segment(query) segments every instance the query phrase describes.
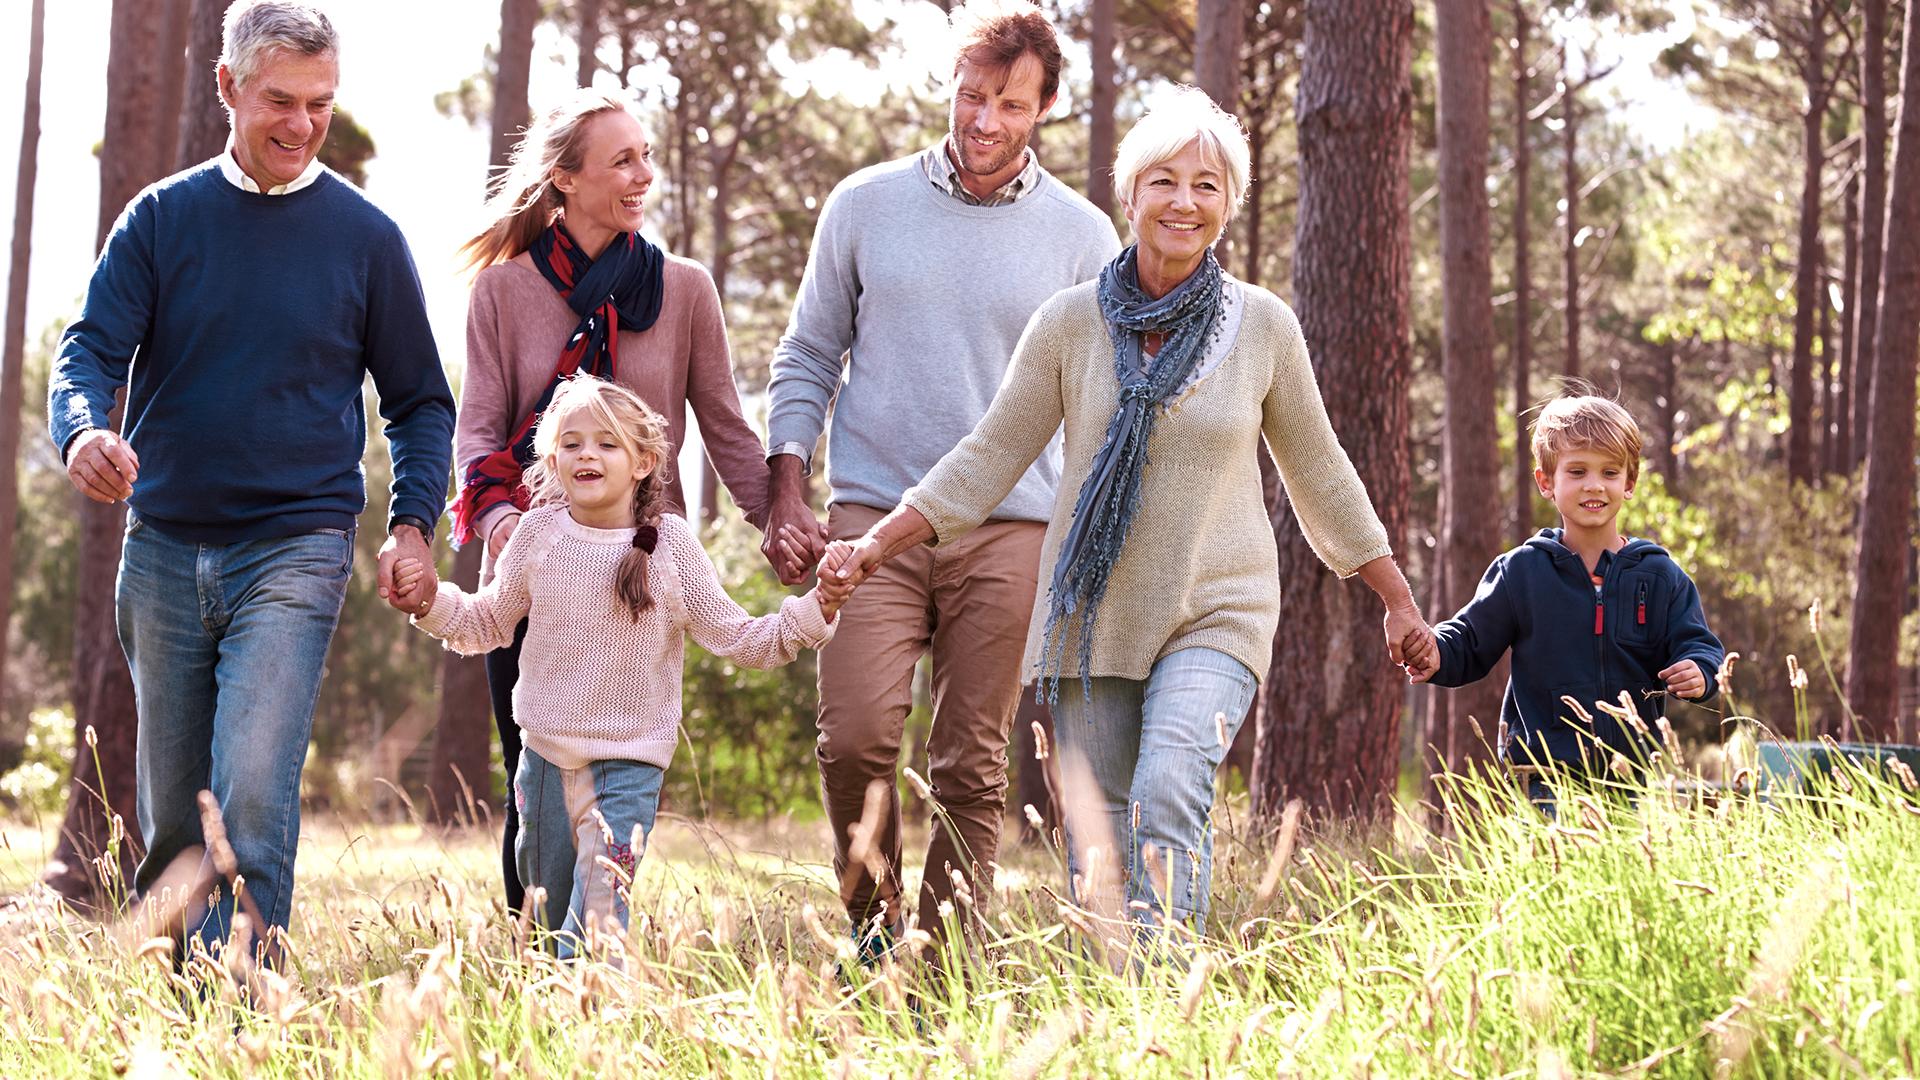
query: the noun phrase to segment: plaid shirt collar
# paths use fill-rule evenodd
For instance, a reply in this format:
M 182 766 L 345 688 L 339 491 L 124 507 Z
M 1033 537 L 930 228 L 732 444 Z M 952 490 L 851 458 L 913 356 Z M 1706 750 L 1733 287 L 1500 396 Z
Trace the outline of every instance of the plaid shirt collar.
M 1025 166 L 1015 178 L 983 199 L 974 195 L 963 185 L 959 169 L 950 150 L 951 140 L 951 135 L 923 153 L 923 167 L 930 181 L 937 189 L 968 205 L 991 207 L 1010 205 L 1038 190 L 1040 183 L 1040 168 L 1031 149 L 1024 150 Z

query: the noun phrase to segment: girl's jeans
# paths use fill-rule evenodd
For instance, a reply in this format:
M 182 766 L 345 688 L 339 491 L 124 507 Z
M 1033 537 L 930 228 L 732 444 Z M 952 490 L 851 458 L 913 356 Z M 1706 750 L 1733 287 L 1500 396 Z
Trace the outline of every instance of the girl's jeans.
M 664 773 L 658 766 L 632 760 L 598 760 L 576 770 L 555 767 L 530 747 L 522 748 L 512 794 L 522 819 L 515 849 L 519 875 L 530 891 L 537 886 L 547 891 L 543 907 L 537 913 L 545 927 L 558 930 L 557 951 L 563 957 L 573 956 L 583 946 L 588 926 L 603 934 L 625 929 L 628 923 L 627 892 L 655 822 Z
M 1209 904 L 1212 846 L 1209 818 L 1214 795 L 1214 777 L 1250 704 L 1258 681 L 1246 665 L 1218 650 L 1198 646 L 1173 652 L 1155 663 L 1146 681 L 1095 677 L 1089 704 L 1076 680 L 1063 680 L 1055 727 L 1065 769 L 1077 759 L 1086 765 L 1112 841 L 1124 849 L 1118 857 L 1129 915 L 1145 927 L 1167 918 L 1203 930 Z M 1082 844 L 1107 844 L 1106 837 L 1077 837 L 1068 829 L 1068 868 L 1077 895 L 1087 902 L 1093 883 L 1082 880 L 1088 863 Z M 1141 853 L 1150 844 L 1156 868 L 1149 871 Z M 1089 795 L 1068 790 L 1067 801 L 1085 800 Z M 1168 895 L 1158 895 L 1157 883 L 1165 883 Z

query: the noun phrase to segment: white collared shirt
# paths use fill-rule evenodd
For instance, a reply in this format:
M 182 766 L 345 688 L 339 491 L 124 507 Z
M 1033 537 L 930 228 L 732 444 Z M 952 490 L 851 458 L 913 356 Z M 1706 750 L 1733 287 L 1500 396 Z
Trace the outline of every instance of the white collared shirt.
M 232 184 L 244 191 L 252 193 L 262 193 L 262 189 L 252 177 L 246 174 L 233 154 L 234 145 L 231 139 L 217 160 L 223 176 Z M 299 176 L 289 183 L 278 185 L 264 191 L 266 195 L 275 196 L 296 192 L 313 184 L 324 171 L 325 167 L 316 155 Z

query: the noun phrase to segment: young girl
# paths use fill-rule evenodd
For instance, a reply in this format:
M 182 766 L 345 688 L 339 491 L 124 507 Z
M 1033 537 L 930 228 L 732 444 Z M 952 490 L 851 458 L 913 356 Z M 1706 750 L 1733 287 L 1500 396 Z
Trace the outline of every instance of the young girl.
M 618 868 L 630 879 L 653 826 L 664 773 L 677 743 L 685 636 L 743 666 L 770 667 L 791 662 L 800 649 L 827 642 L 842 594 L 788 597 L 776 614 L 753 618 L 726 594 L 706 553 L 683 518 L 660 512 L 658 468 L 667 449 L 666 422 L 626 388 L 585 375 L 562 384 L 535 428 L 536 463 L 526 472 L 534 503 L 501 553 L 494 578 L 475 595 L 435 579 L 432 567 L 407 559 L 396 565 L 396 587 L 416 602 L 415 624 L 462 654 L 482 653 L 510 642 L 522 617 L 528 621 L 513 706 L 526 743 L 512 785 L 523 823 L 514 854 L 523 884 L 546 890 L 545 926 L 560 928 L 561 955 L 573 954 L 587 926 L 629 919 Z

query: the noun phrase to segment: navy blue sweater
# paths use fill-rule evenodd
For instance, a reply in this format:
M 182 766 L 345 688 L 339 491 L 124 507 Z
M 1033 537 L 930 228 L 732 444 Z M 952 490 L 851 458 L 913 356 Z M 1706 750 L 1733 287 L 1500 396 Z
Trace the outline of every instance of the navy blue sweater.
M 96 264 L 81 316 L 66 331 L 50 376 L 49 420 L 52 439 L 63 455 L 76 434 L 106 426 L 117 387 L 129 388 L 123 433 L 141 461 L 130 503 L 142 518 L 170 535 L 193 542 L 226 543 L 351 526 L 366 503 L 361 461 L 366 442 L 362 381 L 370 372 L 388 428 L 394 476 L 390 513 L 437 521 L 444 507 L 451 461 L 453 401 L 428 324 L 422 289 L 399 228 L 351 185 L 329 172 L 305 189 L 276 196 L 241 191 L 211 161 L 156 183 L 128 204 Z
M 1560 696 L 1569 694 L 1594 716 L 1593 737 L 1639 761 L 1650 748 L 1592 703 L 1600 699 L 1616 704 L 1621 691 L 1628 692 L 1650 728 L 1663 712 L 1666 691 L 1656 673 L 1681 660 L 1694 659 L 1707 679 L 1703 702 L 1717 693 L 1717 671 L 1725 655 L 1721 644 L 1705 623 L 1697 587 L 1662 547 L 1648 540 L 1633 540 L 1600 562 L 1602 581 L 1598 597 L 1581 557 L 1560 543 L 1561 529 L 1547 529 L 1493 561 L 1470 602 L 1455 616 L 1435 628 L 1442 661 L 1432 683 L 1453 688 L 1484 678 L 1508 650 L 1512 651 L 1511 675 L 1501 711 L 1510 739 L 1502 751 L 1511 762 L 1525 763 L 1546 757 L 1576 765 L 1592 745 Z

